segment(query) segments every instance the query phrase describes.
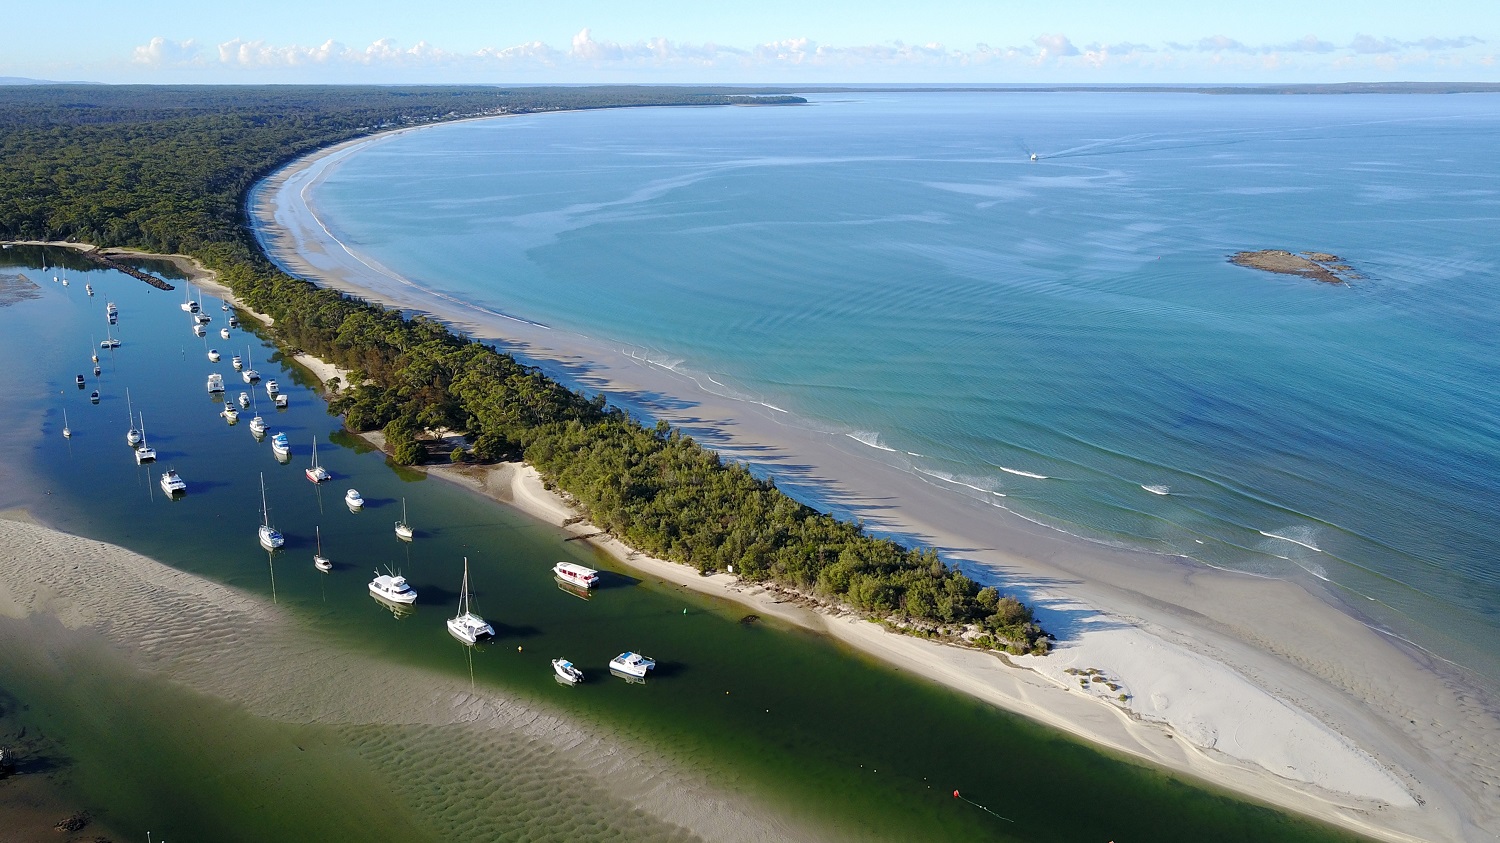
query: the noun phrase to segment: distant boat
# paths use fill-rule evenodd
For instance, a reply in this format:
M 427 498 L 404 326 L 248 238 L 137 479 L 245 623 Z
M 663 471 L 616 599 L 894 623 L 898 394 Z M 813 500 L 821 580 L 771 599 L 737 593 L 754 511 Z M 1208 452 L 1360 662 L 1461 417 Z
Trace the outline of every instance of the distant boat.
M 232 366 L 234 370 L 239 371 L 243 368 L 243 363 L 242 358 L 238 355 L 234 355 L 231 360 Z
M 225 418 L 228 423 L 232 425 L 238 422 L 239 412 L 232 402 L 226 401 L 221 415 Z
M 106 303 L 106 314 L 109 316 L 118 316 L 118 306 L 112 301 Z
M 559 562 L 554 565 L 553 572 L 558 579 L 567 584 L 584 589 L 592 588 L 599 581 L 598 572 L 584 566 L 569 562 Z
M 128 389 L 127 387 L 127 403 L 128 421 L 130 425 L 126 436 L 127 444 L 132 447 L 138 446 L 142 440 L 142 432 L 134 426 L 135 418 Z
M 196 311 L 198 305 L 191 300 L 191 287 L 188 285 L 184 287 L 184 301 L 180 306 L 181 310 L 191 313 Z
M 241 408 L 249 408 L 251 401 L 249 394 L 243 390 L 238 397 L 238 402 Z
M 86 284 L 86 292 L 89 297 L 92 297 L 94 294 L 94 290 L 91 284 Z
M 253 367 L 250 361 L 251 357 L 247 348 L 247 354 L 245 360 L 245 367 L 242 372 L 242 378 L 245 383 L 253 384 L 260 380 L 260 375 Z
M 76 384 L 79 389 L 83 389 L 85 386 L 85 377 L 82 373 L 76 376 Z
M 90 396 L 91 403 L 96 405 L 100 403 L 100 392 L 97 390 L 93 390 Z
M 143 464 L 147 462 L 154 462 L 157 458 L 157 452 L 147 442 L 144 430 L 143 414 L 140 421 L 141 442 L 135 449 L 135 459 L 138 464 Z
M 346 493 L 345 500 L 347 506 L 353 511 L 357 511 L 362 509 L 364 505 L 364 500 L 359 492 L 355 489 L 350 488 Z
M 315 527 L 315 532 L 317 539 L 317 551 L 314 557 L 314 564 L 317 569 L 324 572 L 330 572 L 333 566 L 331 560 L 322 555 L 321 544 L 320 527 Z
M 569 684 L 577 684 L 583 681 L 584 676 L 581 670 L 576 667 L 569 661 L 565 659 L 559 658 L 551 662 L 556 675 L 561 680 Z
M 273 551 L 283 546 L 285 540 L 283 535 L 269 524 L 269 517 L 264 482 L 263 472 L 260 476 L 261 481 L 263 504 L 263 523 L 258 529 L 258 534 L 260 545 L 269 551 Z
M 312 460 L 310 466 L 305 469 L 305 474 L 310 481 L 316 483 L 321 483 L 331 479 L 331 474 L 317 462 L 316 438 L 314 435 L 312 447 Z
M 96 363 L 93 368 L 93 374 L 97 377 L 101 375 L 102 371 L 101 367 Z
M 69 282 L 67 278 L 63 278 L 61 282 L 61 286 L 65 287 L 69 286 Z
M 107 334 L 107 339 L 99 343 L 99 347 L 105 349 L 112 349 L 120 347 L 121 341 Z
M 100 362 L 96 349 L 95 351 L 91 351 L 91 361 L 96 364 Z
M 459 600 L 459 614 L 447 620 L 447 628 L 455 638 L 467 644 L 474 644 L 482 637 L 494 637 L 495 633 L 493 627 L 478 615 L 472 612 L 470 604 L 467 557 L 464 557 L 464 571 Z
M 215 349 L 209 349 L 207 355 L 210 362 L 220 362 L 221 359 L 221 355 L 219 351 Z
M 418 596 L 403 576 L 390 574 L 382 575 L 377 570 L 375 577 L 368 585 L 369 591 L 376 597 L 391 603 L 403 605 L 409 605 L 415 602 Z
M 64 418 L 64 425 L 62 429 L 62 433 L 65 438 L 71 438 L 71 430 L 68 423 L 66 409 L 63 410 Z
M 274 400 L 279 391 L 279 386 L 275 379 L 270 379 L 265 382 L 265 389 L 268 394 L 268 396 Z
M 644 678 L 647 672 L 656 666 L 654 659 L 629 651 L 627 651 L 612 659 L 609 665 L 611 669 L 631 677 Z
M 221 393 L 226 392 L 222 375 L 218 373 L 211 373 L 207 379 L 206 386 L 208 393 Z
M 219 333 L 220 333 L 221 338 L 226 340 L 230 339 L 230 332 L 227 327 L 225 328 L 221 328 Z
M 221 310 L 226 312 L 230 310 L 230 305 L 226 302 L 221 303 Z
M 264 436 L 268 427 L 263 418 L 258 413 L 249 421 L 249 427 L 253 435 L 259 438 Z
M 187 485 L 174 469 L 169 469 L 161 475 L 160 484 L 163 490 L 167 495 L 172 496 L 178 494 L 185 493 Z
M 290 446 L 288 436 L 283 432 L 279 432 L 271 437 L 271 446 L 274 453 L 283 456 L 290 456 Z
M 206 331 L 202 324 L 193 324 L 192 330 L 195 336 L 199 337 L 203 337 L 206 335 Z
M 395 522 L 394 530 L 398 538 L 407 541 L 412 541 L 414 533 L 407 521 L 406 500 L 403 496 L 403 515 L 400 521 Z
M 283 393 L 275 395 L 274 402 L 275 406 L 279 409 L 286 409 L 289 405 L 289 399 L 287 395 Z

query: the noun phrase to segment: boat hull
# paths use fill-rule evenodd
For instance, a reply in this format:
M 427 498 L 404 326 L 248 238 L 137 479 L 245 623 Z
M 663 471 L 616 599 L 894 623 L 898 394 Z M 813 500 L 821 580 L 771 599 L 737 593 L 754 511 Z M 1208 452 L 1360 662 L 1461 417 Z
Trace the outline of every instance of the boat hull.
M 372 596 L 384 602 L 401 606 L 408 606 L 414 604 L 417 598 L 416 593 L 398 594 L 390 594 L 378 588 L 372 584 L 368 589 Z

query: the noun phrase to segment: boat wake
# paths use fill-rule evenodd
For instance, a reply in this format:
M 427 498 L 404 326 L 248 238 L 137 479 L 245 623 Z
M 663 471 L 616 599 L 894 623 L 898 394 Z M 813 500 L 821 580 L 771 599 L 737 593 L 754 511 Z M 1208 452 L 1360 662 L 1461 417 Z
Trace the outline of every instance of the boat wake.
M 1156 495 L 1166 496 L 1170 494 L 1170 487 L 1163 485 L 1153 485 L 1141 484 L 1139 488 Z

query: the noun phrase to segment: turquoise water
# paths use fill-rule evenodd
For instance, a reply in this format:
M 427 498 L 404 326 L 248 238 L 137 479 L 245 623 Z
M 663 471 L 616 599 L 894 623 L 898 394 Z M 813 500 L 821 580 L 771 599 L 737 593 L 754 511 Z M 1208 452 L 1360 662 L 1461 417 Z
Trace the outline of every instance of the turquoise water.
M 1187 555 L 1214 566 L 1330 582 L 1363 614 L 1494 678 L 1500 641 L 1500 390 L 1496 222 L 1500 220 L 1500 98 L 1492 96 L 1244 96 L 972 93 L 847 95 L 796 108 L 627 110 L 538 116 L 443 126 L 360 149 L 314 189 L 322 220 L 349 247 L 424 286 L 516 316 L 628 344 L 727 395 L 784 409 L 796 423 L 845 434 L 932 483 L 1090 538 Z M 1346 287 L 1230 266 L 1229 253 L 1258 248 L 1331 251 L 1363 276 Z
M 0 307 L 0 388 L 10 399 L 0 403 L 0 508 L 25 507 L 44 523 L 150 555 L 165 564 L 277 601 L 291 622 L 321 647 L 428 669 L 560 718 L 590 737 L 615 741 L 830 839 L 909 841 L 1346 840 L 1354 838 L 1092 749 L 962 695 L 918 681 L 811 633 L 744 621 L 744 608 L 643 579 L 564 536 L 453 485 L 394 470 L 379 455 L 338 434 L 339 421 L 261 336 L 246 330 L 220 341 L 223 311 L 208 297 L 211 339 L 193 338 L 177 294 L 77 262 L 62 271 L 29 268 L 63 259 L 57 251 L 0 251 L 0 275 L 23 273 L 38 283 L 39 296 Z M 16 715 L 57 742 L 76 798 L 123 834 L 197 840 L 593 840 L 682 839 L 632 806 L 600 799 L 575 769 L 545 753 L 463 755 L 469 732 L 375 724 L 295 723 L 257 715 L 255 706 L 203 696 L 105 655 L 38 656 L 22 622 L 0 618 L 0 685 L 32 709 Z M 290 462 L 279 463 L 243 422 L 229 427 L 204 389 L 208 372 L 223 373 L 233 396 L 242 388 L 227 359 L 213 365 L 204 353 L 249 349 L 255 366 L 292 398 L 286 411 L 261 410 L 294 444 Z M 464 555 L 471 559 L 476 607 L 498 627 L 499 640 L 469 652 L 449 637 L 442 623 L 456 602 Z M 414 613 L 399 619 L 365 592 L 372 568 L 402 570 L 421 595 Z M 604 568 L 608 579 L 588 602 L 558 589 L 548 569 L 561 558 Z M 606 661 L 627 646 L 653 654 L 662 666 L 645 686 L 607 678 Z M 136 466 L 124 442 L 126 387 L 160 456 L 155 467 Z M 255 541 L 263 473 L 274 523 L 288 536 L 286 549 L 270 558 Z M 88 354 L 104 334 L 104 301 L 119 303 L 121 349 L 101 354 L 101 376 L 90 376 Z M 567 655 L 592 677 L 577 689 L 554 683 L 548 661 Z M 334 481 L 320 488 L 302 478 L 314 435 Z M 175 467 L 190 484 L 186 497 L 168 502 L 155 484 L 163 467 Z M 406 545 L 391 530 L 405 497 L 417 537 Z M 336 569 L 326 576 L 311 566 L 316 527 Z M 347 487 L 361 489 L 368 506 L 354 515 L 341 502 Z M 370 824 L 369 804 L 377 803 L 401 822 Z M 53 273 L 71 278 L 68 289 L 49 281 Z M 74 436 L 61 437 L 64 410 Z

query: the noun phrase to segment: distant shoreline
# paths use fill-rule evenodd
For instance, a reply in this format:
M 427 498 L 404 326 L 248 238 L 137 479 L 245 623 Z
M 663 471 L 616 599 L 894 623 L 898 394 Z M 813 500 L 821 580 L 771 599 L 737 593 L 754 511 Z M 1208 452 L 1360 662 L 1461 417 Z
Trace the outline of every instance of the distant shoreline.
M 337 144 L 292 162 L 253 186 L 246 207 L 263 248 L 285 270 L 323 285 L 404 311 L 424 313 L 549 369 L 587 362 L 589 389 L 689 396 L 701 441 L 735 459 L 760 451 L 805 462 L 858 505 L 868 489 L 881 489 L 892 503 L 866 523 L 946 548 L 981 548 L 959 556 L 966 571 L 1002 572 L 1007 586 L 1030 581 L 1075 584 L 1033 587 L 1025 599 L 1045 611 L 1077 613 L 1058 654 L 1045 660 L 1017 659 L 1024 671 L 993 664 L 956 664 L 914 641 L 905 655 L 882 650 L 877 640 L 851 644 L 942 683 L 1094 741 L 1276 804 L 1387 839 L 1451 838 L 1485 812 L 1480 795 L 1465 789 L 1462 774 L 1430 759 L 1423 747 L 1444 741 L 1436 732 L 1393 734 L 1392 725 L 1402 712 L 1451 704 L 1451 693 L 1435 704 L 1419 689 L 1445 685 L 1428 658 L 1402 647 L 1291 583 L 1242 576 L 1149 554 L 1080 543 L 1014 518 L 969 512 L 963 502 L 847 452 L 828 437 L 788 427 L 768 413 L 697 393 L 690 379 L 640 360 L 610 343 L 555 330 L 432 292 L 357 255 L 327 230 L 309 201 L 310 189 L 356 147 L 389 137 L 389 133 Z M 1297 759 L 1290 769 L 1320 769 L 1327 787 L 1267 772 L 1260 738 L 1238 732 L 1258 716 Z M 1121 681 L 1133 698 L 1128 708 L 1078 688 L 1067 668 L 1102 668 Z M 620 558 L 657 576 L 754 605 L 754 595 L 730 594 L 732 577 L 702 578 L 680 565 L 682 580 L 647 566 L 624 549 Z M 1353 676 L 1372 663 L 1401 678 L 1399 688 L 1378 699 Z M 526 498 L 513 476 L 509 481 L 469 478 L 496 498 Z M 1219 738 L 1193 748 L 1202 723 Z M 1384 799 L 1351 797 L 1344 787 L 1387 794 Z M 1403 773 L 1381 785 L 1392 769 Z

